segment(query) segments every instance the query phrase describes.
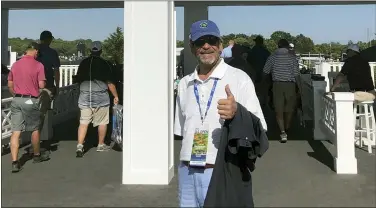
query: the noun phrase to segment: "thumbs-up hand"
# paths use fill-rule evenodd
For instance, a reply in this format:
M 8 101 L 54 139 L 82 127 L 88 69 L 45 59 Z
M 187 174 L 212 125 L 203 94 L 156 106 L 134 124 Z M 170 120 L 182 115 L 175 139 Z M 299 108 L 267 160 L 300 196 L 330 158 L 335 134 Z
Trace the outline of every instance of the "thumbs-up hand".
M 229 85 L 226 85 L 225 89 L 227 96 L 227 98 L 225 99 L 220 99 L 218 102 L 218 107 L 217 105 L 219 115 L 221 119 L 232 119 L 235 115 L 237 108 L 237 103 L 229 87 Z

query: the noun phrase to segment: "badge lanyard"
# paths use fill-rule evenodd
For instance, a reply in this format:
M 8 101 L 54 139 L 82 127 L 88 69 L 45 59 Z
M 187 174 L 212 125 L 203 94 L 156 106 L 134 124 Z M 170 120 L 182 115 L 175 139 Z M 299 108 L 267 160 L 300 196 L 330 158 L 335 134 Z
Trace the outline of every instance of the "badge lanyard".
M 217 85 L 218 79 L 217 77 L 214 81 L 213 86 L 211 90 L 210 97 L 209 97 L 205 113 L 203 116 L 199 98 L 199 94 L 197 85 L 198 85 L 196 80 L 194 83 L 194 92 L 196 99 L 196 101 L 198 105 L 201 118 L 202 124 L 203 124 L 206 117 L 208 113 L 208 111 L 210 107 L 215 90 Z

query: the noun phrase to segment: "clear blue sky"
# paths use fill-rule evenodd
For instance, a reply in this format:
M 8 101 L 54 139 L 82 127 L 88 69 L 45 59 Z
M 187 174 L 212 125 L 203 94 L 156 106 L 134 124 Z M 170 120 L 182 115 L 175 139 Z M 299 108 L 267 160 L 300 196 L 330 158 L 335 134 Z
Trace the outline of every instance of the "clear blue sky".
M 222 34 L 236 33 L 255 34 L 262 34 L 268 38 L 273 31 L 280 30 L 286 31 L 296 35 L 300 33 L 309 36 L 317 43 L 336 41 L 346 43 L 350 40 L 355 42 L 359 40 L 363 41 L 367 41 L 367 28 L 369 28 L 371 33 L 371 39 L 375 38 L 376 17 L 375 15 L 376 9 L 375 5 L 348 5 L 344 6 L 259 6 L 237 7 L 209 7 L 209 18 L 217 23 L 221 30 Z M 89 38 L 95 40 L 104 40 L 117 26 L 124 27 L 124 20 L 123 9 L 79 9 L 75 10 L 18 10 L 10 11 L 9 37 L 25 37 L 38 39 L 41 31 L 47 29 L 51 31 L 56 38 L 61 38 L 67 40 L 72 40 L 80 38 Z M 184 30 L 184 8 L 177 8 L 177 39 L 182 41 Z

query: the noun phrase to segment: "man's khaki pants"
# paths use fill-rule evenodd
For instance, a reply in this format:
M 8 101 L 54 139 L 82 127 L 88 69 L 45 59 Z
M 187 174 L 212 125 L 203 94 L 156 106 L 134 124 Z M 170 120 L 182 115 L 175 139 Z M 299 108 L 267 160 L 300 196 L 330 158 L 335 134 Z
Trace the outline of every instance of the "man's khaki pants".
M 354 94 L 354 100 L 358 102 L 371 101 L 375 100 L 375 90 L 371 90 L 373 91 L 364 92 L 366 91 L 355 91 Z

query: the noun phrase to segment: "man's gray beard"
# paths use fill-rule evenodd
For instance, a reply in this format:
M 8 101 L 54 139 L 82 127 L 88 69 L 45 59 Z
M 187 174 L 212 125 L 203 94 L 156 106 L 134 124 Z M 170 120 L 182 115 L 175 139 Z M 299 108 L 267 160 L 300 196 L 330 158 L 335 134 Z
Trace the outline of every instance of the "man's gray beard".
M 216 58 L 210 59 L 202 59 L 198 56 L 197 58 L 199 62 L 200 63 L 208 65 L 210 65 L 216 62 L 217 59 Z

